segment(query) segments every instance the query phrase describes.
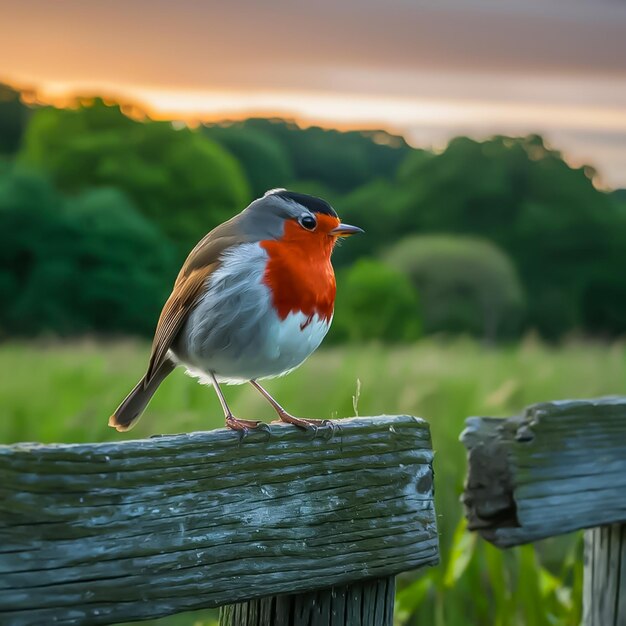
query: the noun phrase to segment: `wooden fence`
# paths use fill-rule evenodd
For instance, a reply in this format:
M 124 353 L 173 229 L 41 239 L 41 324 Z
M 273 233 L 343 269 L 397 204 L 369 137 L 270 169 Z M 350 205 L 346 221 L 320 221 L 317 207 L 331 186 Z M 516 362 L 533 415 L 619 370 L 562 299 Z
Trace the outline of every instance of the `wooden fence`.
M 269 435 L 254 431 L 242 442 L 237 433 L 223 430 L 109 444 L 0 446 L 0 623 L 18 626 L 34 624 L 107 624 L 162 616 L 188 610 L 221 606 L 221 626 L 392 626 L 395 574 L 438 562 L 438 541 L 433 499 L 432 451 L 428 426 L 425 421 L 406 416 L 345 419 L 337 431 L 320 431 L 316 439 L 290 426 L 272 425 Z M 567 401 L 539 404 L 510 419 L 470 418 L 461 439 L 468 449 L 468 476 L 463 500 L 470 527 L 501 549 L 584 528 L 586 532 L 584 626 L 626 626 L 626 399 L 612 398 L 595 401 Z
M 505 548 L 580 529 L 588 529 L 585 536 L 584 626 L 626 626 L 626 398 L 609 398 L 594 401 L 562 401 L 533 405 L 520 416 L 507 419 L 470 418 L 461 438 L 468 450 L 468 475 L 463 499 L 470 528 L 497 546 Z
M 316 439 L 290 426 L 272 425 L 269 435 L 253 432 L 241 442 L 237 433 L 224 430 L 105 444 L 0 446 L 0 623 L 18 626 L 32 624 L 106 624 L 157 617 L 193 609 L 222 606 L 221 621 L 224 626 L 286 625 L 391 626 L 393 617 L 394 577 L 397 573 L 438 562 L 438 539 L 433 500 L 432 448 L 427 423 L 404 415 L 343 420 L 337 432 L 321 431 Z

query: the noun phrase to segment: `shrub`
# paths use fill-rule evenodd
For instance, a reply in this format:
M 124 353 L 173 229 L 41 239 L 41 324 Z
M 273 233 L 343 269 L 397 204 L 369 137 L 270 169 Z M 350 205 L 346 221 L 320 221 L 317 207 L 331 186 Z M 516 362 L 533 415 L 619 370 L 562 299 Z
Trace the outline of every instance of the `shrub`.
M 403 273 L 396 270 L 377 260 L 361 259 L 354 265 L 338 274 L 338 288 L 333 329 L 330 339 L 336 341 L 346 340 L 359 341 L 378 339 L 386 341 L 411 341 L 419 338 L 421 327 L 417 295 L 410 282 Z
M 524 295 L 516 270 L 509 258 L 492 243 L 474 237 L 434 236 L 410 236 L 397 244 L 384 256 L 388 263 L 409 278 L 419 294 L 425 332 L 466 332 L 481 336 L 490 341 L 515 333 L 519 329 L 524 307 Z

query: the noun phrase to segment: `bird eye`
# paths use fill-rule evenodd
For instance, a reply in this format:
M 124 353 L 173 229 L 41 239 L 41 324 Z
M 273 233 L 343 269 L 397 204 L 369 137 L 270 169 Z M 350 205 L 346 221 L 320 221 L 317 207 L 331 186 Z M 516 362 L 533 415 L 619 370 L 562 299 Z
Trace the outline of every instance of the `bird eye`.
M 305 229 L 310 230 L 314 230 L 317 224 L 316 220 L 311 214 L 306 214 L 299 219 L 300 223 Z

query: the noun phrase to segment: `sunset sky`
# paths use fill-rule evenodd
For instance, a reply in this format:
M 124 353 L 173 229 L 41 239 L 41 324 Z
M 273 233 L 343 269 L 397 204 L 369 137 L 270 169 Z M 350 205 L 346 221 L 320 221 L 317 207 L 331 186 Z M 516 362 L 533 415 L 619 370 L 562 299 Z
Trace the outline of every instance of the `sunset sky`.
M 456 133 L 482 137 L 494 133 L 541 132 L 575 164 L 590 163 L 599 169 L 604 185 L 626 187 L 626 3 L 619 0 L 445 0 L 308 0 L 253 1 L 147 0 L 97 2 L 92 0 L 1 0 L 0 81 L 37 89 L 43 101 L 56 101 L 69 94 L 104 94 L 141 103 L 155 116 L 195 121 L 259 113 L 295 117 L 303 122 L 348 127 L 382 127 L 405 133 L 413 145 L 440 148 Z

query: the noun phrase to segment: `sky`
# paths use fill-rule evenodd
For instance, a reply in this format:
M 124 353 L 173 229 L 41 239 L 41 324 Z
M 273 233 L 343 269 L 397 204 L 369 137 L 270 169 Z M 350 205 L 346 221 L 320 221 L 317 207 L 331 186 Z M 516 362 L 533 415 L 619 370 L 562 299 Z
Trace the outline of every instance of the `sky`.
M 441 149 L 453 135 L 466 134 L 479 138 L 495 134 L 541 133 L 575 165 L 590 163 L 598 169 L 602 186 L 626 187 L 626 3 L 622 0 L 379 0 L 232 0 L 223 3 L 210 0 L 79 0 L 1 0 L 0 80 L 37 90 L 41 100 L 62 103 L 67 95 L 100 93 L 125 100 L 136 100 L 154 116 L 194 121 L 262 114 L 294 117 L 301 122 L 353 128 L 384 128 L 404 134 L 413 145 Z

